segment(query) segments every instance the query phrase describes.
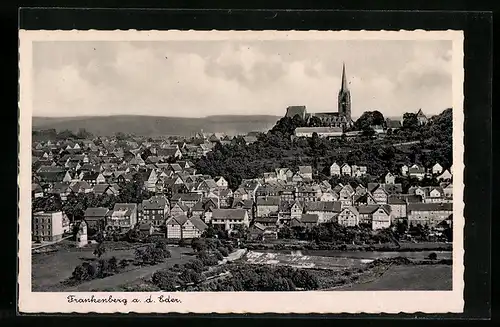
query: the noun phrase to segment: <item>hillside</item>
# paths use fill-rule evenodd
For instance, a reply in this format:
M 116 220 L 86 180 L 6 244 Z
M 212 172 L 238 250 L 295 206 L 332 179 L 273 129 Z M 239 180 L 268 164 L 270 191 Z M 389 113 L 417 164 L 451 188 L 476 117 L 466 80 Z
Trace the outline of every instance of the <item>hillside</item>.
M 230 135 L 243 134 L 253 131 L 265 131 L 271 128 L 281 117 L 261 115 L 248 115 L 244 116 L 236 115 L 224 115 L 222 116 L 210 116 L 199 118 L 166 117 L 148 116 L 104 116 L 100 117 L 96 116 L 86 117 L 33 117 L 33 130 L 50 129 L 55 129 L 59 131 L 67 129 L 76 132 L 82 128 L 95 135 L 109 136 L 119 132 L 129 133 L 143 136 L 176 135 L 190 136 L 201 130 L 205 132 L 222 132 Z

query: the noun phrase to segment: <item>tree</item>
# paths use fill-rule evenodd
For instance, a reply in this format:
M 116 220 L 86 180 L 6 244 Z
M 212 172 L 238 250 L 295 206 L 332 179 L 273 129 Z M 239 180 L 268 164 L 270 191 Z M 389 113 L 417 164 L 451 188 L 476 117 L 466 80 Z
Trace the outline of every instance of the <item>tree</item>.
M 175 291 L 180 282 L 177 274 L 169 270 L 165 269 L 157 271 L 153 274 L 152 279 L 153 284 L 160 288 L 163 291 Z
M 203 251 L 207 249 L 207 245 L 205 240 L 203 239 L 197 238 L 193 238 L 191 242 L 191 246 L 194 251 L 198 252 Z
M 416 114 L 414 113 L 405 113 L 403 116 L 403 128 L 413 130 L 417 129 L 419 126 L 419 122 Z
M 92 133 L 88 132 L 85 128 L 80 128 L 77 134 L 76 135 L 77 138 L 82 139 L 92 139 L 94 137 Z
M 106 252 L 106 248 L 102 242 L 101 243 L 100 242 L 94 251 L 93 254 L 99 258 Z
M 363 131 L 374 126 L 380 126 L 383 128 L 387 127 L 386 126 L 386 121 L 383 115 L 378 111 L 367 111 L 362 114 L 360 118 L 358 118 L 354 124 L 355 129 Z

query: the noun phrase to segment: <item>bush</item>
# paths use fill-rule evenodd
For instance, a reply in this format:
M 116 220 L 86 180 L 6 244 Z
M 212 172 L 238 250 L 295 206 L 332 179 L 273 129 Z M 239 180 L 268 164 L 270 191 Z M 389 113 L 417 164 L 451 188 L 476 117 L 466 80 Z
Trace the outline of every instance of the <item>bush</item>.
M 198 251 L 197 258 L 206 266 L 213 266 L 218 264 L 218 260 L 212 255 L 210 255 L 205 251 L 200 251 L 199 253 Z
M 159 241 L 153 246 L 149 245 L 144 248 L 140 248 L 136 249 L 135 254 L 136 260 L 139 264 L 154 265 L 161 262 L 164 262 L 166 259 L 171 257 L 171 253 L 167 248 L 167 244 L 163 241 Z
M 129 264 L 128 260 L 124 259 L 123 259 L 121 260 L 120 260 L 119 264 L 120 268 L 124 268 L 128 266 Z
M 202 275 L 198 272 L 192 269 L 186 269 L 179 275 L 179 279 L 186 284 L 193 283 L 197 284 L 198 283 L 202 281 Z
M 433 252 L 429 254 L 428 259 L 433 260 L 437 260 L 437 254 L 434 252 Z
M 224 256 L 220 253 L 222 252 L 216 251 L 215 251 L 214 255 L 217 260 L 220 261 L 224 259 Z
M 198 259 L 193 259 L 185 264 L 184 267 L 188 269 L 191 269 L 199 273 L 203 272 L 204 269 L 204 265 L 202 261 Z
M 222 255 L 223 257 L 227 257 L 229 254 L 229 252 L 227 248 L 223 247 L 219 247 L 218 250 Z
M 158 271 L 153 274 L 152 279 L 153 284 L 159 288 L 164 291 L 174 291 L 176 290 L 176 286 L 179 285 L 179 279 L 176 273 L 166 269 L 163 269 Z

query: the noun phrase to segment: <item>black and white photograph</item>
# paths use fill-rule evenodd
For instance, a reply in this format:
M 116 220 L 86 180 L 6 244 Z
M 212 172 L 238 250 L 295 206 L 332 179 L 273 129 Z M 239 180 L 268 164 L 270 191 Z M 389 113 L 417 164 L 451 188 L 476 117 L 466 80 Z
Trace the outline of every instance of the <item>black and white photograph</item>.
M 141 312 L 328 312 L 431 311 L 460 312 L 463 305 L 463 153 L 462 34 L 458 32 L 315 32 L 223 32 L 167 31 L 163 32 L 25 31 L 21 35 L 20 229 L 20 306 L 32 312 L 114 312 L 122 310 Z

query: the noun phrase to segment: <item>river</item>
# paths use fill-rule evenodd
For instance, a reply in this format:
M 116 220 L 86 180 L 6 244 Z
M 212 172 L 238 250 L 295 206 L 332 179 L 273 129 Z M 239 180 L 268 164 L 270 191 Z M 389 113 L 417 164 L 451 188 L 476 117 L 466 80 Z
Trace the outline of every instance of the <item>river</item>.
M 264 251 L 249 251 L 246 256 L 246 262 L 256 264 L 281 264 L 305 268 L 342 269 L 348 267 L 360 267 L 365 264 L 377 259 L 400 257 L 405 257 L 415 260 L 423 260 L 428 258 L 429 254 L 433 252 L 437 254 L 437 259 L 451 259 L 452 255 L 452 251 L 429 251 L 413 252 L 375 251 L 371 252 L 315 250 L 292 251 L 288 250 L 266 250 Z

